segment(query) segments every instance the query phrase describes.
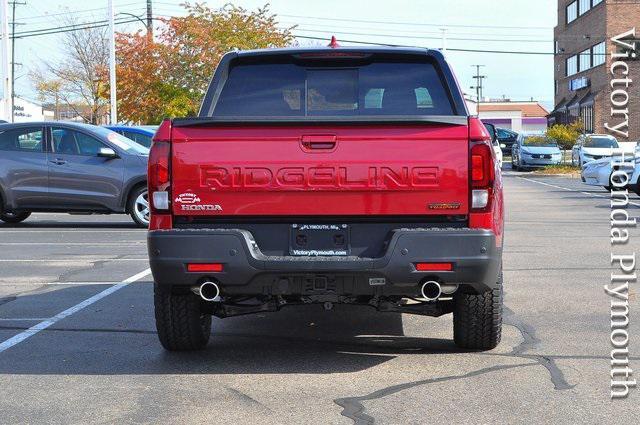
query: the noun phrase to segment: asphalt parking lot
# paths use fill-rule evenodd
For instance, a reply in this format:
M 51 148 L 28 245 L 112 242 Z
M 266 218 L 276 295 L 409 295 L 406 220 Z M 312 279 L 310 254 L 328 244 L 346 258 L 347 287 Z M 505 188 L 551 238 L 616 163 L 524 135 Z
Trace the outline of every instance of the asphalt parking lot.
M 437 319 L 405 315 L 377 313 L 368 309 L 338 306 L 328 313 L 319 307 L 285 309 L 278 313 L 214 320 L 214 336 L 206 351 L 194 353 L 166 353 L 157 341 L 153 318 L 152 291 L 146 255 L 145 231 L 134 228 L 127 216 L 80 216 L 36 214 L 19 227 L 0 226 L 0 410 L 3 423 L 169 422 L 174 423 L 388 423 L 634 423 L 639 412 L 637 390 L 626 401 L 609 401 L 609 300 L 602 288 L 609 280 L 609 193 L 566 178 L 505 173 L 507 210 L 505 260 L 506 321 L 501 346 L 490 352 L 460 352 L 453 346 L 450 315 Z M 631 291 L 631 367 L 640 367 L 640 310 L 635 289 Z M 640 216 L 640 198 L 633 196 L 632 216 Z M 640 229 L 635 229 L 633 243 L 640 248 Z

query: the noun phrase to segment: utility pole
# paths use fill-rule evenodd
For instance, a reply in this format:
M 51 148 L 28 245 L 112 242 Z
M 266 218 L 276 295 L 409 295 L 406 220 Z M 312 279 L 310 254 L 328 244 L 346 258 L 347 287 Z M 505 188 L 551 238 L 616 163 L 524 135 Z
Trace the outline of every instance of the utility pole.
M 12 86 L 12 79 L 10 75 L 9 42 L 9 25 L 8 14 L 9 10 L 8 5 L 8 0 L 0 0 L 1 26 L 1 31 L 2 37 L 0 46 L 1 54 L 2 78 L 3 95 L 4 117 L 7 121 L 11 120 L 13 108 L 13 105 L 11 100 Z
M 441 34 L 442 52 L 445 53 L 447 52 L 447 37 L 446 32 L 447 34 L 447 29 L 445 28 L 440 28 Z
M 23 2 L 12 1 L 10 4 L 12 5 L 12 15 L 11 28 L 12 26 L 11 35 L 12 35 L 11 42 L 11 108 L 10 112 L 11 122 L 14 122 L 15 89 L 15 40 L 16 14 L 16 5 L 27 5 Z
M 110 80 L 110 124 L 113 125 L 117 124 L 117 108 L 116 85 L 116 66 L 115 43 L 114 7 L 113 0 L 108 0 L 109 12 L 109 64 L 110 72 L 109 70 Z
M 469 88 L 477 90 L 476 91 L 477 98 L 478 104 L 482 102 L 483 96 L 483 80 L 488 77 L 480 74 L 480 68 L 486 66 L 484 65 L 473 65 L 471 66 L 476 67 L 476 75 L 473 77 L 476 81 L 476 85 Z
M 152 0 L 147 0 L 146 5 L 146 18 L 147 36 L 149 40 L 149 41 L 153 41 L 153 21 L 152 4 Z

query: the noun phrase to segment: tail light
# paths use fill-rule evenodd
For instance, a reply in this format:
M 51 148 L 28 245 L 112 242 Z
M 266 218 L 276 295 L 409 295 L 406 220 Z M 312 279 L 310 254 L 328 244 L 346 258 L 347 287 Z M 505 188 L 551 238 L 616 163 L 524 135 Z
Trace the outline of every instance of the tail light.
M 470 118 L 469 123 L 470 155 L 470 172 L 471 206 L 472 212 L 482 212 L 490 209 L 492 191 L 495 178 L 495 169 L 493 149 L 491 145 L 492 140 L 490 135 L 482 123 L 478 118 Z
M 167 217 L 162 216 L 170 214 L 171 198 L 170 190 L 171 172 L 170 162 L 171 144 L 171 120 L 164 120 L 154 136 L 152 145 L 150 150 L 148 166 L 148 189 L 151 211 L 151 223 L 150 228 L 155 228 L 154 223 L 163 223 L 162 227 L 166 227 Z

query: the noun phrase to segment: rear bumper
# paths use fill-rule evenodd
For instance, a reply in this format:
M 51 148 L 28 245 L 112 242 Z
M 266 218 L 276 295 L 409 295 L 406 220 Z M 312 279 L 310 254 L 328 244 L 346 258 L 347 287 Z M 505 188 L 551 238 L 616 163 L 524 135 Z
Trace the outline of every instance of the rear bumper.
M 148 246 L 151 269 L 157 285 L 169 287 L 198 285 L 204 278 L 215 278 L 219 283 L 223 295 L 304 295 L 318 293 L 333 293 L 338 295 L 419 296 L 419 283 L 426 278 L 452 284 L 465 284 L 479 292 L 490 291 L 496 284 L 501 263 L 502 249 L 496 246 L 495 236 L 491 231 L 475 229 L 397 229 L 392 232 L 385 254 L 380 258 L 266 256 L 261 253 L 250 232 L 239 229 L 176 229 L 149 231 Z M 224 263 L 223 273 L 188 273 L 186 267 L 187 263 L 213 263 Z M 418 262 L 442 262 L 453 263 L 453 270 L 445 272 L 418 272 L 413 265 Z

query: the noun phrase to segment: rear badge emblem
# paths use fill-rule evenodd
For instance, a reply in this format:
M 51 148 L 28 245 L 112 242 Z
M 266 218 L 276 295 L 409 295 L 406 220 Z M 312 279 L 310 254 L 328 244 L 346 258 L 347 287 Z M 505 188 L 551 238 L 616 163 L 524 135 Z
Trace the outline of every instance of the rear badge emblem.
M 428 205 L 428 209 L 433 210 L 452 210 L 459 209 L 460 207 L 460 203 L 433 203 Z
M 176 203 L 187 204 L 193 204 L 201 201 L 201 200 L 197 195 L 193 193 L 187 192 L 188 193 L 183 193 L 177 196 L 175 200 Z

